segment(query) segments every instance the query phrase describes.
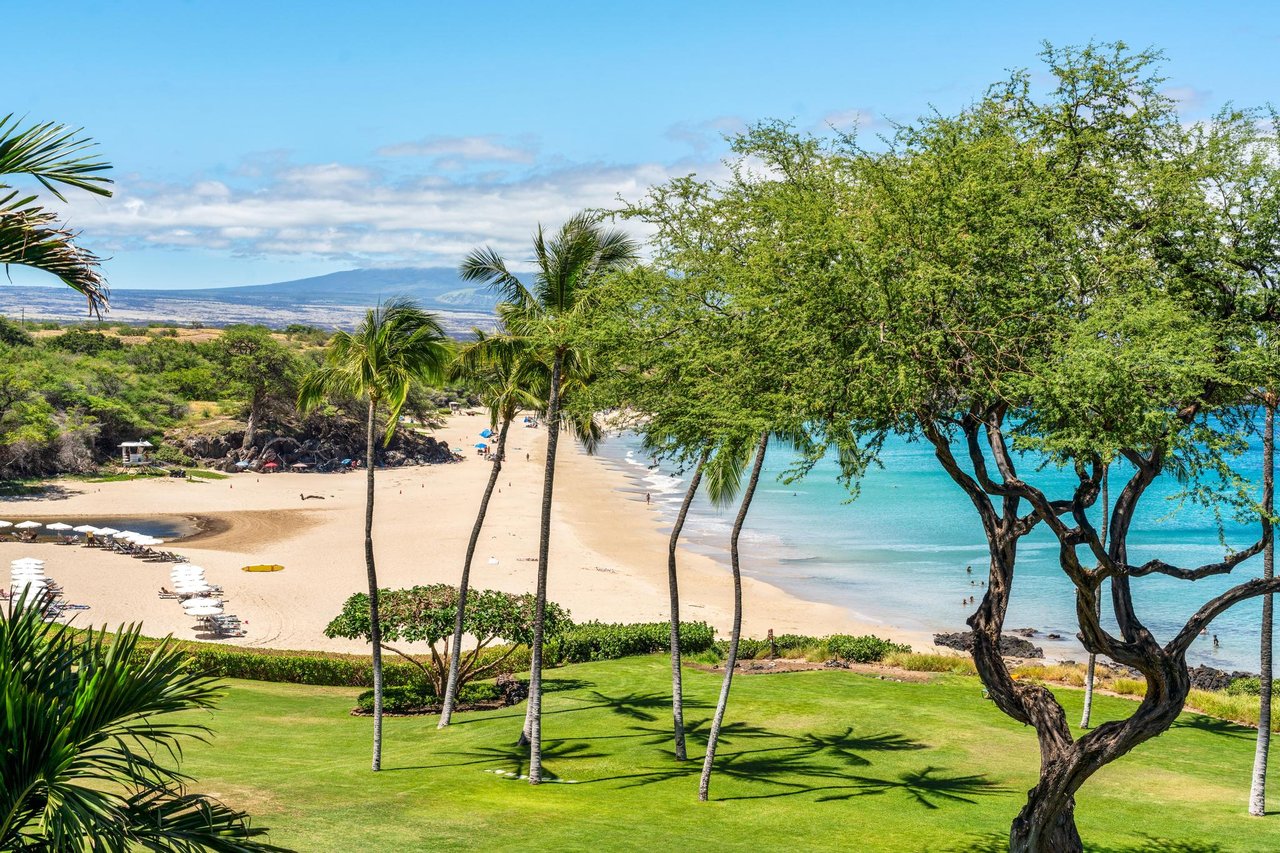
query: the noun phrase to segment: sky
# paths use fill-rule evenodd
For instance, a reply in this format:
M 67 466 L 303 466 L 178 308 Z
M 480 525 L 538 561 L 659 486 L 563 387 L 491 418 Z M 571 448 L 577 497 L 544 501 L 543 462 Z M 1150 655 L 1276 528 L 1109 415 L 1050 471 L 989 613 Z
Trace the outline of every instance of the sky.
M 6 9 L 6 35 L 21 48 L 22 74 L 11 74 L 0 112 L 83 127 L 113 167 L 113 198 L 76 197 L 56 206 L 86 246 L 106 257 L 105 272 L 112 288 L 204 287 L 264 283 L 368 266 L 453 266 L 474 246 L 489 244 L 520 266 L 537 223 L 553 227 L 581 207 L 609 206 L 673 175 L 716 175 L 728 148 L 723 137 L 759 120 L 782 119 L 813 133 L 858 126 L 868 134 L 932 110 L 958 111 L 1015 67 L 1037 71 L 1042 41 L 1063 45 L 1116 41 L 1164 50 L 1167 87 L 1191 121 L 1229 103 L 1252 106 L 1280 101 L 1280 5 L 1266 2 L 945 3 L 941 2 L 749 2 L 548 3 L 306 2 L 67 1 L 58 5 L 56 22 L 42 3 L 20 3 Z M 42 276 L 14 269 L 15 283 L 44 283 Z

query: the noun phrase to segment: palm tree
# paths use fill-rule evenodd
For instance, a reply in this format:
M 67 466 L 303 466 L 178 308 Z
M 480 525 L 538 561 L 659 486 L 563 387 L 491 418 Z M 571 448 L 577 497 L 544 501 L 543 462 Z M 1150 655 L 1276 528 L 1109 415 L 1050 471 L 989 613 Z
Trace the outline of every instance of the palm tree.
M 0 687 L 6 712 L 0 715 L 0 850 L 95 850 L 279 851 L 261 839 L 266 829 L 251 827 L 248 816 L 206 796 L 186 791 L 186 778 L 175 765 L 183 740 L 203 740 L 209 730 L 203 725 L 171 721 L 174 712 L 212 709 L 219 691 L 214 680 L 192 673 L 183 654 L 166 638 L 147 656 L 139 647 L 140 625 L 123 626 L 109 639 L 105 629 L 74 632 L 61 624 L 43 621 L 43 606 L 24 597 L 13 603 L 0 620 Z
M 738 544 L 740 535 L 758 483 L 766 452 L 770 431 L 762 432 L 755 446 L 755 456 L 748 482 L 733 524 L 730 543 L 730 553 L 734 590 L 734 610 L 729 648 L 725 666 L 725 674 L 709 734 L 699 788 L 699 801 L 708 800 L 710 779 L 720 731 L 726 710 L 741 637 L 742 603 L 742 587 Z M 713 500 L 726 501 L 736 492 L 745 459 L 743 451 L 748 447 L 744 442 L 722 446 L 718 449 L 709 473 L 708 491 Z
M 1096 672 L 1096 654 L 1090 652 L 1088 656 L 1082 717 L 1080 728 L 1085 729 L 1090 729 L 1091 714 Z M 1100 499 L 1102 514 L 1100 529 L 1100 540 L 1104 549 L 1107 545 L 1110 506 L 1109 499 L 1109 466 L 1104 465 L 1102 475 Z M 1101 616 L 1101 594 L 1095 596 L 1095 611 L 1097 615 Z
M 450 346 L 436 318 L 408 299 L 397 299 L 368 310 L 362 323 L 352 333 L 337 331 L 329 341 L 324 364 L 305 377 L 299 392 L 299 409 L 307 413 L 329 397 L 363 400 L 367 410 L 366 437 L 366 502 L 364 546 L 369 598 L 374 690 L 374 725 L 372 769 L 378 771 L 381 765 L 382 723 L 382 651 L 378 606 L 378 590 L 372 531 L 374 507 L 376 425 L 381 407 L 386 420 L 384 444 L 389 442 L 397 427 L 400 413 L 415 379 L 433 380 L 443 376 L 451 355 Z
M 668 567 L 670 622 L 670 650 L 672 674 L 672 707 L 675 757 L 679 762 L 687 759 L 683 714 L 681 645 L 680 636 L 680 609 L 677 564 L 677 547 L 692 501 L 700 485 L 705 467 L 711 452 L 709 444 L 699 455 L 669 537 L 668 556 Z
M 497 290 L 505 301 L 513 306 L 514 331 L 551 357 L 547 405 L 547 441 L 541 514 L 535 613 L 531 658 L 529 703 L 530 783 L 541 783 L 541 677 L 551 514 L 557 446 L 561 422 L 562 387 L 566 379 L 566 366 L 572 369 L 577 358 L 568 324 L 585 303 L 584 295 L 605 275 L 632 265 L 638 257 L 638 245 L 620 231 L 603 228 L 596 217 L 584 212 L 573 216 L 548 240 L 540 225 L 533 239 L 535 269 L 531 289 L 510 272 L 505 261 L 490 248 L 474 250 L 459 266 L 463 280 L 484 283 Z
M 100 258 L 76 243 L 77 234 L 60 225 L 56 214 L 37 203 L 37 196 L 28 195 L 0 179 L 0 265 L 26 266 L 53 274 L 74 290 L 86 296 L 91 313 L 98 313 L 108 305 L 107 288 L 100 271 Z M 78 130 L 56 123 L 44 123 L 22 128 L 14 116 L 10 114 L 0 118 L 0 176 L 24 175 L 34 179 L 60 201 L 66 201 L 59 188 L 71 187 L 102 196 L 111 196 L 110 180 L 100 173 L 110 168 L 108 164 L 87 154 L 95 144 Z
M 1249 814 L 1256 816 L 1265 816 L 1265 789 L 1271 729 L 1273 691 L 1273 596 L 1268 594 L 1263 597 L 1262 610 L 1260 672 L 1260 698 L 1259 721 L 1249 807 Z M 1276 396 L 1269 392 L 1264 395 L 1265 415 L 1263 437 L 1263 512 L 1269 520 L 1274 511 L 1274 461 Z M 1270 579 L 1274 577 L 1274 541 L 1269 538 L 1264 551 L 1263 578 Z
M 489 335 L 477 329 L 474 341 L 461 349 L 452 369 L 452 378 L 465 380 L 473 387 L 479 387 L 481 397 L 489 411 L 491 426 L 497 429 L 496 454 L 467 547 L 460 581 L 455 625 L 449 657 L 449 670 L 438 729 L 449 726 L 456 696 L 463 629 L 472 562 L 489 504 L 505 459 L 505 447 L 510 425 L 521 409 L 541 408 L 543 398 L 538 398 L 537 389 L 545 383 L 545 377 L 529 359 L 527 349 L 521 339 L 507 335 Z

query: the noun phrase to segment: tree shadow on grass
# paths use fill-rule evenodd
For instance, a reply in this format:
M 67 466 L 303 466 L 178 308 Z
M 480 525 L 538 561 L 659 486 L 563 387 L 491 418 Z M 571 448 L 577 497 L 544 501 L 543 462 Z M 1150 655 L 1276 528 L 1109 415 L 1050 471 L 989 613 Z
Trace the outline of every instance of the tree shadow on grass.
M 1201 731 L 1218 736 L 1240 739 L 1256 740 L 1257 730 L 1238 723 L 1197 714 L 1182 715 L 1172 723 L 1171 729 L 1183 728 Z
M 511 744 L 481 747 L 465 750 L 438 753 L 447 756 L 458 756 L 461 760 L 440 762 L 435 764 L 385 768 L 385 772 L 434 769 L 469 766 L 486 764 L 497 765 L 494 769 L 502 771 L 504 775 L 522 776 L 528 772 L 528 747 Z M 591 751 L 591 745 L 580 739 L 544 739 L 541 752 L 544 764 L 543 774 L 546 779 L 559 779 L 556 775 L 547 769 L 546 762 L 568 759 L 594 759 L 606 757 L 605 753 Z
M 1218 844 L 1210 842 L 1189 842 L 1149 836 L 1144 836 L 1142 840 L 1117 846 L 1109 845 L 1102 846 L 1085 843 L 1085 850 L 1091 853 L 1225 853 L 1225 848 Z M 972 837 L 952 847 L 942 848 L 945 853 L 1008 853 L 1008 835 L 1000 833 L 990 833 Z

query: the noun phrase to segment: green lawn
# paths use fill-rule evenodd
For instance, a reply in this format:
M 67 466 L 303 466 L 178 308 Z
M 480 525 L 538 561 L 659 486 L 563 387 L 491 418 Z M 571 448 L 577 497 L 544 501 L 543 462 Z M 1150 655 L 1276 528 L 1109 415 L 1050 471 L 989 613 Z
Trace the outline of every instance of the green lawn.
M 368 771 L 371 721 L 348 716 L 355 690 L 236 681 L 210 722 L 217 735 L 210 744 L 189 748 L 184 768 L 199 780 L 198 787 L 256 815 L 276 843 L 303 851 L 533 850 L 972 850 L 1004 831 L 1036 776 L 1034 733 L 999 714 L 972 677 L 942 676 L 928 683 L 898 683 L 834 670 L 737 678 L 708 804 L 695 800 L 701 747 L 720 677 L 688 670 L 686 681 L 696 760 L 677 765 L 669 747 L 669 666 L 662 656 L 571 666 L 552 671 L 544 723 L 546 767 L 561 783 L 533 787 L 508 775 L 524 772 L 523 751 L 514 746 L 524 707 L 458 716 L 454 727 L 439 733 L 434 718 L 388 718 L 383 773 Z M 1077 814 L 1086 842 L 1098 850 L 1280 850 L 1280 815 L 1253 820 L 1244 813 L 1254 744 L 1251 730 L 1187 714 L 1172 731 L 1096 775 L 1079 799 Z M 1129 712 L 1133 703 L 1101 696 L 1094 709 L 1098 720 Z M 1080 691 L 1061 690 L 1071 717 L 1079 717 Z M 1280 772 L 1271 788 L 1280 797 Z

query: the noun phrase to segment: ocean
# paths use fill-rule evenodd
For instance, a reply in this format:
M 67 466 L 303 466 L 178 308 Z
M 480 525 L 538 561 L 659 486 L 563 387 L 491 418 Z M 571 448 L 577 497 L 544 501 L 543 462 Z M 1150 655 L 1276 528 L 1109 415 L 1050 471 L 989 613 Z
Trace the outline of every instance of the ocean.
M 975 606 L 963 603 L 971 594 L 980 601 L 987 572 L 987 550 L 976 512 L 957 485 L 940 469 L 929 445 L 895 438 L 886 443 L 879 467 L 868 472 L 856 500 L 838 482 L 835 462 L 823 459 L 804 479 L 787 485 L 781 478 L 794 464 L 794 451 L 784 445 L 772 444 L 741 541 L 743 572 L 803 598 L 840 605 L 864 620 L 929 632 L 968 630 L 964 622 Z M 1083 660 L 1085 653 L 1078 641 L 1073 588 L 1058 565 L 1056 539 L 1042 526 L 1021 541 L 1006 629 L 1035 628 L 1034 642 L 1051 658 Z M 1186 567 L 1220 559 L 1226 554 L 1211 510 L 1177 499 L 1178 485 L 1166 474 L 1145 495 L 1130 536 L 1130 559 L 1137 564 L 1155 557 Z M 1231 575 L 1188 582 L 1157 575 L 1132 580 L 1137 614 L 1162 642 L 1170 640 L 1195 609 L 1233 584 L 1262 574 L 1260 555 L 1240 564 Z M 1216 619 L 1208 635 L 1196 640 L 1187 660 L 1224 669 L 1258 670 L 1261 599 L 1239 604 Z M 622 434 L 601 444 L 600 458 L 626 474 L 637 497 L 648 492 L 657 508 L 672 522 L 687 484 L 686 474 L 646 457 L 635 434 Z M 700 493 L 691 509 L 684 536 L 688 546 L 728 562 L 728 539 L 736 507 L 716 508 Z M 1035 460 L 1023 458 L 1019 473 L 1053 495 L 1067 495 L 1075 474 L 1036 469 Z M 1241 549 L 1256 541 L 1260 527 L 1227 519 L 1222 528 L 1227 544 Z M 1261 453 L 1256 448 L 1237 462 L 1240 472 L 1258 483 Z M 1113 500 L 1129 472 L 1115 465 L 1110 478 Z M 1061 634 L 1063 640 L 1046 640 L 1049 633 Z

